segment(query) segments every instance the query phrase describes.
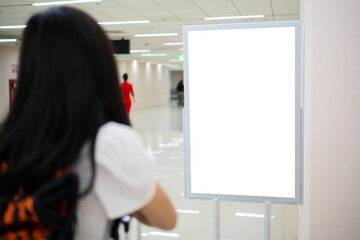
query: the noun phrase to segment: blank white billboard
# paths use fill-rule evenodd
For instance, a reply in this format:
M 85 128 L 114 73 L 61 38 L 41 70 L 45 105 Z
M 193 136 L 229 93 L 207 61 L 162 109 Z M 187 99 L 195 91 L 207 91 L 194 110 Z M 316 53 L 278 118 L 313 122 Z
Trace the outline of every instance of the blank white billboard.
M 265 23 L 189 26 L 183 28 L 184 44 L 184 71 L 185 97 L 184 120 L 186 197 L 191 197 L 251 201 L 267 201 L 285 203 L 300 203 L 301 158 L 300 109 L 300 37 L 299 22 L 274 22 Z

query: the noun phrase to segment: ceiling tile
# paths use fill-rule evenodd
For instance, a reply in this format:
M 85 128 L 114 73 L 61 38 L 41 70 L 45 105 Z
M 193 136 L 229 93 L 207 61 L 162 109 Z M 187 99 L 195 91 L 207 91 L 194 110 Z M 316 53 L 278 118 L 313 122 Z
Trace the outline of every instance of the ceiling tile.
M 153 4 L 145 4 L 129 6 L 127 7 L 134 11 L 142 12 L 145 11 L 167 11 L 164 8 L 156 4 L 152 3 Z
M 126 8 L 118 6 L 114 6 L 116 7 L 101 7 L 94 9 L 92 9 L 92 10 L 104 13 L 106 14 L 111 13 L 125 14 L 130 12 L 132 13 L 134 12 Z
M 114 13 L 108 13 L 107 15 L 114 17 L 117 21 L 130 20 L 146 20 L 147 18 L 143 16 L 139 15 L 134 12 L 122 13 L 120 14 L 116 12 L 112 12 Z
M 182 32 L 182 26 L 186 24 L 184 21 L 163 21 L 158 23 L 159 25 L 164 27 L 170 30 L 177 32 Z
M 135 25 L 124 25 L 120 26 L 102 26 L 102 27 L 108 34 L 112 36 L 115 35 L 121 35 L 122 37 L 126 36 L 127 39 L 133 39 L 135 33 L 143 33 L 144 30 L 142 28 Z
M 202 10 L 198 8 L 194 8 L 196 9 L 180 9 L 172 10 L 171 12 L 177 16 L 181 19 L 197 19 L 207 17 L 206 13 Z
M 22 12 L 33 13 L 42 11 L 46 9 L 45 7 L 34 7 L 30 5 L 26 6 L 18 6 L 10 7 L 10 9 L 20 12 Z
M 162 6 L 168 10 L 183 9 L 194 9 L 198 8 L 197 5 L 196 5 L 192 2 L 184 2 L 174 3 L 170 2 L 165 5 Z
M 25 0 L 1 0 L 0 3 L 0 7 L 10 5 L 18 5 L 29 4 L 29 2 Z
M 241 10 L 241 8 L 252 7 L 258 8 L 271 7 L 270 0 L 233 0 L 234 4 L 238 7 L 240 8 L 240 12 Z
M 223 1 L 209 1 L 197 2 L 198 5 L 202 8 L 233 8 L 234 6 L 233 2 L 230 0 L 225 1 L 225 0 Z
M 110 7 L 115 7 L 119 6 L 119 4 L 114 2 L 110 0 L 104 0 L 100 2 L 90 3 L 92 2 L 88 3 L 76 4 L 73 5 L 77 5 L 85 7 L 92 8 L 93 10 L 93 8 L 97 9 L 95 8 Z
M 17 24 L 21 25 L 22 24 L 26 22 L 30 17 L 33 14 L 27 13 L 16 13 L 16 15 L 12 13 L 8 13 L 6 14 L 0 14 L 0 17 L 4 18 L 6 21 L 6 19 L 17 20 Z M 3 25 L 3 22 L 1 22 L 1 25 Z
M 192 0 L 197 3 L 197 4 L 205 2 L 227 2 L 230 0 Z
M 300 14 L 297 15 L 295 14 L 293 15 L 275 15 L 275 21 L 285 21 L 300 20 Z
M 148 18 L 149 20 L 154 21 L 168 21 L 179 20 L 179 18 L 175 15 L 171 13 L 168 11 L 146 11 L 142 12 L 142 15 Z
M 85 10 L 85 12 L 92 16 L 95 20 L 99 22 L 108 21 L 114 21 L 117 19 L 113 17 L 102 13 L 97 11 L 91 10 Z
M 184 26 L 191 25 L 202 25 L 213 24 L 217 23 L 214 21 L 198 20 L 187 20 L 186 23 L 188 23 Z
M 274 15 L 299 15 L 300 13 L 300 9 L 287 9 L 289 8 L 284 9 L 274 8 L 273 13 L 274 11 Z
M 300 6 L 300 0 L 271 0 L 271 1 L 273 5 L 276 4 L 282 4 L 295 5 Z
M 184 21 L 162 21 L 164 22 L 159 22 L 158 24 L 168 27 L 181 27 L 184 23 Z
M 135 5 L 150 4 L 154 2 L 151 0 L 112 0 L 112 2 L 117 3 L 123 6 L 131 6 Z
M 239 15 L 239 13 L 237 9 L 233 7 L 229 8 L 205 8 L 203 9 L 207 14 L 210 17 L 230 16 L 235 16 Z
M 4 15 L 5 14 L 10 14 L 14 15 L 19 13 L 20 12 L 16 9 L 8 7 L 5 7 L 1 8 L 0 6 L 0 16 Z
M 112 21 L 135 20 L 147 19 L 151 21 L 149 24 L 102 26 L 110 37 L 114 39 L 119 39 L 123 37 L 131 40 L 131 48 L 144 49 L 151 49 L 152 52 L 156 51 L 167 52 L 171 58 L 175 58 L 181 53 L 178 46 L 171 47 L 162 45 L 163 42 L 177 41 L 182 41 L 182 27 L 186 25 L 201 25 L 266 21 L 275 21 L 298 20 L 300 17 L 300 0 L 104 0 L 100 3 L 94 3 L 74 4 L 69 6 L 85 11 L 92 16 L 98 21 Z M 55 1 L 53 0 L 0 0 L 0 22 L 9 25 L 14 25 L 25 24 L 29 17 L 36 12 L 41 11 L 49 7 L 33 7 L 30 4 L 34 2 Z M 203 17 L 209 17 L 243 15 L 255 15 L 264 14 L 266 18 L 260 19 L 235 20 L 217 21 L 205 21 Z M 156 33 L 166 32 L 176 32 L 180 35 L 173 37 L 134 38 L 134 34 L 139 33 Z M 0 31 L 0 36 L 20 36 L 23 30 L 8 30 L 6 31 Z M 151 58 L 141 58 L 137 55 L 132 54 L 125 57 L 129 59 L 141 59 L 142 61 L 151 60 Z M 2 7 L 5 4 L 29 4 L 28 6 Z M 163 61 L 169 61 L 166 57 Z
M 241 14 L 242 16 L 255 15 L 272 15 L 273 13 L 272 9 L 270 8 L 263 8 L 249 7 L 245 9 L 243 9 L 241 10 Z
M 153 0 L 153 1 L 158 3 L 162 5 L 166 5 L 170 3 L 170 4 L 173 3 L 190 3 L 194 1 L 191 0 Z

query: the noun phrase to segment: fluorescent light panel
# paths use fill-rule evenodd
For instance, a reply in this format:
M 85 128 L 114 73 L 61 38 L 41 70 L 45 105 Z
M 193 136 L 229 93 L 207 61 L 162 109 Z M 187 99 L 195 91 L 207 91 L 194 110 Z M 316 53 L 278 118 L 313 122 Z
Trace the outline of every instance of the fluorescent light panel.
M 135 50 L 130 50 L 130 53 L 139 53 L 150 52 L 150 50 L 148 49 L 137 49 Z
M 169 62 L 178 62 L 178 60 L 176 59 L 170 59 Z
M 137 24 L 150 23 L 150 21 L 148 20 L 139 20 L 135 21 L 126 21 L 110 22 L 98 22 L 98 24 L 103 25 L 118 25 L 133 24 Z
M 166 56 L 169 54 L 165 53 L 150 53 L 148 54 L 141 54 L 141 56 L 146 57 L 151 57 L 162 56 Z
M 235 216 L 243 217 L 247 217 L 260 218 L 264 218 L 264 214 L 257 214 L 249 213 L 237 212 L 236 211 Z M 274 218 L 273 214 L 271 217 L 272 218 Z
M 242 19 L 259 18 L 264 18 L 264 15 L 251 15 L 247 16 L 232 16 L 216 17 L 211 17 L 203 18 L 206 20 L 225 20 L 238 19 Z
M 15 42 L 18 40 L 16 39 L 0 39 L 0 42 Z
M 181 213 L 197 214 L 201 213 L 200 212 L 199 210 L 190 210 L 176 209 L 176 212 Z
M 138 37 L 154 37 L 169 36 L 176 36 L 179 34 L 177 33 L 159 33 L 157 34 L 136 34 L 133 36 Z
M 26 25 L 15 25 L 11 26 L 0 26 L 0 29 L 17 29 L 26 28 Z
M 31 5 L 36 6 L 41 6 L 58 5 L 69 4 L 84 3 L 95 2 L 99 2 L 103 0 L 75 0 L 73 1 L 64 1 L 48 2 L 34 3 Z
M 163 43 L 163 45 L 169 45 L 167 46 L 176 45 L 183 45 L 183 42 L 169 42 L 167 43 Z
M 149 235 L 157 236 L 172 237 L 178 237 L 181 236 L 177 233 L 173 233 L 157 232 L 149 232 Z

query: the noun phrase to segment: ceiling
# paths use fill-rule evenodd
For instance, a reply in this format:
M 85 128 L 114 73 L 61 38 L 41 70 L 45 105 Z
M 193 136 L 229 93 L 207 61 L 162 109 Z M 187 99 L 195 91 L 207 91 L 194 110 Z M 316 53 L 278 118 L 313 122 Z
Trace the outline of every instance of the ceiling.
M 88 13 L 99 22 L 127 21 L 142 20 L 150 20 L 150 23 L 126 25 L 102 25 L 111 39 L 130 39 L 132 50 L 139 49 L 149 49 L 151 53 L 167 53 L 167 56 L 157 57 L 145 57 L 138 53 L 117 56 L 118 59 L 146 61 L 171 64 L 170 66 L 181 68 L 181 63 L 173 62 L 178 56 L 182 54 L 181 50 L 182 46 L 166 46 L 162 43 L 169 42 L 182 42 L 182 27 L 188 25 L 196 25 L 252 22 L 300 20 L 300 0 L 103 0 L 100 2 L 93 3 L 71 4 L 70 6 L 78 8 Z M 56 0 L 0 0 L 0 26 L 15 25 L 25 25 L 28 18 L 33 14 L 39 11 L 46 9 L 48 7 L 35 7 L 30 4 L 40 2 L 51 2 Z M 246 15 L 264 15 L 264 18 L 250 19 L 208 21 L 204 20 L 205 17 L 235 16 L 243 16 Z M 0 38 L 21 38 L 21 30 L 4 30 L 0 29 Z M 148 33 L 178 33 L 178 36 L 139 38 L 133 36 L 136 34 L 145 34 Z M 7 45 L 16 45 L 14 44 L 7 43 Z

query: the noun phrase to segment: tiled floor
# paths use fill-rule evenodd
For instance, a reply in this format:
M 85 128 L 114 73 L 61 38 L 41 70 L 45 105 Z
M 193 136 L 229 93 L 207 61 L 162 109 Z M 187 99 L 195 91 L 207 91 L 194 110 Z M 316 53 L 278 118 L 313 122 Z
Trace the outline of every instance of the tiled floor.
M 157 170 L 154 177 L 160 182 L 169 195 L 178 212 L 178 222 L 177 226 L 174 230 L 167 232 L 141 225 L 139 229 L 135 219 L 131 224 L 131 231 L 128 237 L 131 240 L 164 240 L 168 239 L 191 240 L 209 240 L 213 239 L 213 201 L 209 200 L 189 199 L 184 197 L 184 162 L 183 145 L 182 122 L 182 108 L 177 107 L 175 102 L 173 102 L 166 106 L 132 111 L 130 116 L 133 126 L 142 137 L 145 145 L 155 156 L 157 161 Z M 264 205 L 256 203 L 220 202 L 220 240 L 260 240 L 264 239 Z M 293 240 L 298 238 L 298 207 L 290 205 L 280 205 L 272 204 L 272 240 Z M 243 216 L 236 216 L 235 213 L 239 213 Z

